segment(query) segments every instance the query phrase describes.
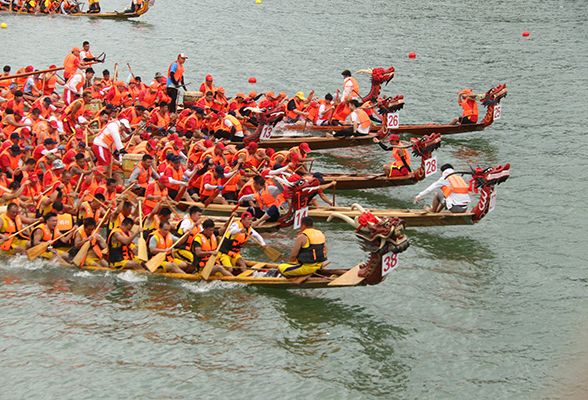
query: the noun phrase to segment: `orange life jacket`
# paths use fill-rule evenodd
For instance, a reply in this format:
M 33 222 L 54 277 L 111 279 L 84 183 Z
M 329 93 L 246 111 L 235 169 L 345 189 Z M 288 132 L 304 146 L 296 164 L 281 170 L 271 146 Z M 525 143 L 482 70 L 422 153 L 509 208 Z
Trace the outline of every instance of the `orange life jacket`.
M 195 236 L 200 239 L 201 246 L 201 250 L 205 252 L 217 250 L 217 241 L 216 237 L 213 233 L 209 239 L 203 233 L 199 233 Z M 194 255 L 194 260 L 197 265 L 201 268 L 205 266 L 207 261 L 210 259 L 211 255 L 209 254 L 199 258 Z
M 446 198 L 453 192 L 460 194 L 467 194 L 469 191 L 469 186 L 462 177 L 456 174 L 450 174 L 447 178 L 451 186 L 443 186 L 442 188 L 443 194 Z
M 212 190 L 205 189 L 204 186 L 205 177 L 210 176 L 211 178 L 210 182 L 209 183 L 210 185 L 217 186 L 221 185 L 221 180 L 220 178 L 216 179 L 214 177 L 213 170 L 209 170 L 202 176 L 202 180 L 200 184 L 200 197 L 203 197 L 210 196 L 214 193 L 214 189 Z
M 165 239 L 159 230 L 158 231 L 153 234 L 153 235 L 156 239 L 157 243 L 157 249 L 165 249 L 170 248 L 173 244 L 173 239 L 171 233 L 168 233 Z M 166 258 L 169 262 L 173 261 L 173 257 L 171 254 L 167 254 Z
M 240 231 L 234 236 L 230 234 L 229 228 L 224 235 L 225 238 L 222 243 L 220 247 L 219 252 L 226 254 L 232 257 L 239 255 L 242 248 L 249 238 L 252 228 L 250 227 L 246 230 L 246 234 Z M 241 231 L 245 227 L 240 220 L 237 223 Z

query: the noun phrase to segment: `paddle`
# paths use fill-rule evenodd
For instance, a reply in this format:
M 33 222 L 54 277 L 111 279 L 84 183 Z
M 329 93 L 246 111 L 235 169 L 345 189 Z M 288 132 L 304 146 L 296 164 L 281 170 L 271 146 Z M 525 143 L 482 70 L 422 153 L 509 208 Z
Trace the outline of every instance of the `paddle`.
M 146 263 L 147 269 L 148 267 L 149 271 L 154 272 L 161 264 L 165 259 L 168 253 L 168 252 L 161 252 L 159 253 L 158 253 Z M 186 237 L 190 234 L 190 231 L 185 234 L 175 243 L 170 247 L 169 251 L 170 251 Z
M 143 261 L 145 262 L 149 261 L 146 241 L 143 235 L 144 234 L 140 234 L 138 241 L 138 258 Z M 141 225 L 142 223 L 143 218 L 142 209 L 142 205 L 140 200 L 139 202 L 139 221 Z
M 34 260 L 37 257 L 42 254 L 46 252 L 49 245 L 51 245 L 74 230 L 78 228 L 76 227 L 75 227 L 61 235 L 49 242 L 42 243 L 31 248 L 27 250 L 27 255 L 30 261 Z
M 265 255 L 273 261 L 277 261 L 282 255 L 283 254 L 276 249 L 270 246 L 265 245 L 267 246 L 263 249 Z M 261 246 L 263 245 L 257 240 L 257 239 L 252 236 L 251 237 L 252 239 Z
M 179 214 L 170 203 L 168 200 L 165 200 L 165 202 L 171 210 L 176 216 L 178 219 L 182 219 L 182 218 Z
M 79 251 L 76 255 L 73 260 L 73 264 L 77 266 L 81 266 L 82 261 L 84 260 L 90 248 L 91 242 L 93 240 L 88 240 L 87 242 L 83 244 Z M 95 235 L 98 231 L 103 223 L 110 212 L 110 208 L 105 214 L 93 232 L 91 236 Z
M 216 254 L 211 256 L 205 265 L 205 266 L 201 274 L 201 276 L 204 280 L 208 280 L 218 257 L 218 253 Z M 220 249 L 222 244 L 227 236 L 226 233 L 226 229 L 225 232 L 219 243 L 218 242 L 217 251 Z M 232 215 L 231 218 L 227 221 L 226 225 L 227 229 L 229 229 L 231 225 L 234 218 Z
M 214 200 L 219 194 L 221 191 L 221 189 L 216 189 L 206 200 L 204 203 L 204 208 L 208 207 Z
M 11 239 L 12 238 L 28 229 L 29 229 L 39 224 L 42 221 L 38 221 L 33 224 L 24 228 L 21 230 L 11 235 L 4 239 L 0 239 L 0 244 L 4 243 L 6 241 Z

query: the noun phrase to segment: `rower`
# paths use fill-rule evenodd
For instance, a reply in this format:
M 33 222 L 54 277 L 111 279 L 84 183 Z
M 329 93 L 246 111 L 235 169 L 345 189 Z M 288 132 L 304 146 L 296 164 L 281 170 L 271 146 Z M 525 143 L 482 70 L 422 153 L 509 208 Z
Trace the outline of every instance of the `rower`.
M 415 197 L 414 204 L 418 203 L 423 197 L 437 189 L 441 189 L 441 192 L 436 192 L 431 207 L 424 207 L 425 211 L 437 213 L 446 208 L 452 213 L 466 213 L 468 205 L 471 201 L 469 194 L 469 186 L 460 175 L 455 172 L 451 164 L 445 164 L 441 167 L 442 177 L 433 183 L 427 188 L 421 192 Z
M 134 223 L 132 219 L 127 217 L 122 222 L 119 227 L 114 228 L 110 234 L 109 234 L 107 242 L 109 250 L 109 261 L 110 267 L 117 269 L 123 269 L 146 270 L 143 263 L 137 256 L 137 247 L 133 244 L 133 240 L 140 234 L 143 232 L 141 226 L 135 233 L 131 233 Z
M 205 82 L 202 83 L 199 90 L 202 93 L 206 93 L 209 91 L 213 93 L 213 96 L 216 92 L 216 88 L 213 82 L 213 78 L 210 74 L 205 77 Z
M 216 195 L 211 203 L 220 204 L 228 204 L 227 200 L 223 197 L 218 195 L 224 188 L 221 184 L 221 179 L 232 176 L 237 171 L 232 171 L 226 175 L 225 175 L 223 166 L 217 166 L 212 169 L 208 170 L 202 177 L 199 194 L 200 194 L 200 201 L 205 202 L 211 196 L 213 196 L 216 192 Z
M 111 215 L 109 219 L 109 223 L 107 229 L 109 233 L 114 229 L 120 227 L 125 219 L 130 218 L 133 210 L 133 204 L 127 200 L 120 202 L 119 206 L 116 209 Z
M 92 219 L 96 222 L 98 221 L 103 213 L 102 207 L 102 203 L 104 203 L 105 199 L 103 194 L 98 193 L 94 195 L 92 200 L 88 201 L 82 201 L 78 207 L 77 218 L 78 224 L 80 224 L 84 221 L 88 219 Z
M 383 166 L 383 170 L 388 177 L 401 176 L 405 176 L 411 174 L 411 158 L 408 149 L 396 147 L 401 145 L 399 137 L 397 134 L 391 134 L 387 141 L 390 141 L 391 146 L 387 147 L 378 139 L 374 137 L 373 141 L 379 145 L 384 151 L 392 151 L 389 161 Z
M 141 161 L 133 170 L 129 178 L 129 184 L 133 184 L 135 183 L 139 186 L 135 189 L 132 189 L 134 193 L 140 196 L 144 196 L 148 186 L 152 183 L 150 183 L 151 178 L 158 180 L 160 176 L 153 168 L 153 156 L 148 154 L 144 154 Z
M 145 200 L 143 204 L 143 214 L 147 215 L 151 214 L 153 210 L 158 204 L 162 204 L 166 201 L 170 201 L 173 205 L 175 202 L 168 195 L 168 190 L 166 186 L 167 180 L 165 177 L 160 177 L 157 181 L 153 182 L 147 186 L 147 189 L 145 195 Z
M 254 192 L 253 194 L 241 196 L 238 202 L 255 202 L 255 207 L 249 207 L 247 212 L 259 219 L 252 225 L 255 227 L 261 225 L 266 221 L 273 222 L 277 221 L 280 217 L 280 209 L 281 205 L 285 199 L 280 194 L 284 191 L 284 187 L 279 182 L 274 181 L 275 185 L 268 185 L 266 181 L 261 175 L 258 175 L 253 178 L 253 184 Z
M 329 93 L 327 93 L 324 98 L 324 100 L 319 101 L 320 104 L 317 117 L 316 124 L 320 126 L 329 125 L 333 111 L 335 107 L 333 104 L 333 96 Z
M 22 185 L 16 181 L 12 181 L 8 186 L 9 191 L 5 191 L 1 194 L 0 199 L 0 204 L 5 204 L 15 202 L 18 204 L 19 199 L 27 185 L 31 181 L 25 181 Z
M 217 240 L 214 233 L 215 227 L 214 220 L 208 219 L 202 223 L 202 232 L 196 234 L 192 242 L 193 261 L 190 268 L 186 271 L 190 273 L 201 272 L 210 258 L 210 257 L 218 254 L 217 247 Z M 220 273 L 225 276 L 232 276 L 234 275 L 219 264 L 215 263 L 211 271 L 211 274 Z
M 154 232 L 150 239 L 148 244 L 149 248 L 149 252 L 153 255 L 160 253 L 166 253 L 167 255 L 166 259 L 158 268 L 163 270 L 163 272 L 167 272 L 185 274 L 184 270 L 187 269 L 188 265 L 185 261 L 175 258 L 170 254 L 171 248 L 180 238 L 174 236 L 170 233 L 171 227 L 170 223 L 167 221 L 162 221 L 158 230 Z
M 320 231 L 313 228 L 313 220 L 309 217 L 303 217 L 301 220 L 301 231 L 297 237 L 287 263 L 280 264 L 279 267 L 281 274 L 287 277 L 309 275 L 321 270 L 326 264 L 327 256 L 327 249 L 325 235 Z
M 41 254 L 40 257 L 49 260 L 54 260 L 59 262 L 68 263 L 70 259 L 68 253 L 65 252 L 61 253 L 52 247 L 51 243 L 55 238 L 59 236 L 57 229 L 56 230 L 58 219 L 56 213 L 50 212 L 44 216 L 43 220 L 44 222 L 34 228 L 31 237 L 29 248 L 44 243 L 48 243 L 47 251 Z
M 300 117 L 307 117 L 308 113 L 303 112 L 304 105 L 310 101 L 311 96 L 309 96 L 309 99 L 305 99 L 303 92 L 297 92 L 293 98 L 287 103 L 287 109 L 286 113 L 287 117 L 286 123 L 294 123 L 300 120 Z
M 99 4 L 99 0 L 88 0 L 89 4 L 89 10 L 86 12 L 91 14 L 96 13 L 100 13 L 101 9 Z
M 351 120 L 352 126 L 340 130 L 333 135 L 337 137 L 365 136 L 369 134 L 371 125 L 371 121 L 368 116 L 366 112 L 362 109 L 360 109 L 360 103 L 356 100 L 349 100 L 349 108 L 351 112 Z
M 105 240 L 100 236 L 98 232 L 94 232 L 97 225 L 96 221 L 92 218 L 87 218 L 83 220 L 83 228 L 78 229 L 74 237 L 74 245 L 69 252 L 69 257 L 73 260 L 81 248 L 85 243 L 89 241 L 91 242 L 91 246 L 86 255 L 78 266 L 96 266 L 106 268 L 108 268 L 108 262 L 102 258 L 104 251 L 107 247 Z
M 161 222 L 168 221 L 170 220 L 172 211 L 169 207 L 160 207 L 156 214 L 153 212 L 146 216 L 142 222 L 141 221 L 144 233 L 144 238 L 147 239 L 151 236 L 151 233 L 159 229 L 161 225 Z
M 12 203 L 7 206 L 6 212 L 0 216 L 0 239 L 6 239 L 13 234 L 22 230 L 24 224 L 30 225 L 36 221 L 35 219 L 25 217 L 20 215 L 19 208 L 17 204 Z M 26 254 L 26 243 L 29 238 L 23 233 L 21 233 L 3 242 L 0 247 L 4 254 L 9 254 L 13 255 L 17 254 L 24 255 Z
M 77 99 L 75 97 L 81 97 L 85 88 L 86 82 L 91 82 L 95 72 L 92 68 L 88 68 L 84 71 L 76 72 L 70 77 L 66 83 L 65 88 L 63 95 L 64 102 L 68 105 Z
M 458 93 L 458 103 L 463 109 L 463 113 L 461 117 L 456 117 L 448 124 L 452 125 L 461 124 L 472 124 L 477 123 L 479 114 L 476 100 L 477 98 L 477 94 L 473 93 L 471 89 L 466 88 Z
M 243 273 L 247 268 L 245 262 L 242 257 L 241 250 L 250 237 L 252 237 L 258 241 L 263 249 L 265 249 L 266 245 L 263 237 L 252 228 L 253 218 L 252 214 L 248 212 L 244 212 L 239 221 L 232 223 L 224 234 L 224 239 L 218 253 L 218 259 L 221 264 L 226 267 L 238 267 Z
M 22 156 L 21 149 L 18 144 L 13 144 L 0 153 L 0 169 L 7 174 L 8 177 L 12 178 L 14 174 L 14 171 L 18 169 Z M 15 134 L 13 133 L 11 136 Z

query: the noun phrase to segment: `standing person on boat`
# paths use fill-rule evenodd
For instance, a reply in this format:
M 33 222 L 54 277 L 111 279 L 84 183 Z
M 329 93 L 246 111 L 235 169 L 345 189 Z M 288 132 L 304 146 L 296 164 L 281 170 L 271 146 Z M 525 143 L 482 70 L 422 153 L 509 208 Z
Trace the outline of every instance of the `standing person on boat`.
M 441 189 L 441 192 L 436 192 L 434 197 L 432 207 L 425 206 L 424 209 L 429 212 L 439 213 L 446 207 L 452 213 L 465 213 L 471 200 L 469 194 L 469 186 L 460 175 L 456 174 L 451 164 L 445 164 L 441 167 L 442 177 L 416 196 L 413 204 L 418 203 L 423 197 L 431 193 L 437 189 Z
M 241 250 L 250 237 L 252 237 L 258 241 L 263 249 L 265 249 L 266 244 L 262 236 L 254 230 L 251 226 L 253 222 L 253 218 L 252 214 L 248 212 L 244 212 L 241 216 L 240 220 L 231 224 L 224 235 L 225 239 L 220 248 L 218 254 L 218 259 L 221 264 L 226 267 L 238 267 L 243 273 L 247 268 L 245 262 L 241 255 Z
M 205 77 L 205 82 L 202 83 L 199 90 L 200 92 L 205 94 L 209 91 L 212 92 L 213 96 L 216 94 L 216 88 L 213 82 L 213 78 L 210 74 Z
M 388 140 L 392 146 L 386 147 L 379 139 L 375 138 L 372 140 L 376 143 L 385 151 L 392 151 L 392 154 L 388 163 L 383 166 L 383 170 L 388 177 L 409 175 L 412 172 L 410 167 L 411 161 L 410 155 L 408 149 L 396 147 L 401 145 L 398 134 L 391 134 Z
M 364 110 L 360 108 L 360 103 L 356 100 L 349 100 L 349 108 L 351 111 L 351 120 L 352 126 L 341 130 L 335 133 L 334 136 L 338 137 L 365 136 L 369 134 L 371 125 L 371 122 L 368 115 Z
M 182 86 L 186 91 L 186 87 L 184 85 L 184 68 L 183 64 L 187 58 L 184 53 L 180 53 L 175 61 L 170 65 L 168 69 L 167 86 L 167 94 L 170 98 L 169 109 L 173 114 L 176 110 L 176 105 L 179 89 Z
M 463 109 L 463 116 L 454 118 L 449 124 L 451 125 L 462 124 L 472 124 L 477 123 L 479 114 L 477 104 L 477 94 L 473 93 L 471 89 L 466 88 L 458 93 L 458 103 Z
M 87 13 L 100 13 L 101 9 L 99 4 L 99 0 L 88 0 L 89 4 L 89 11 L 88 9 Z
M 91 82 L 95 72 L 92 68 L 88 68 L 84 71 L 79 71 L 75 73 L 70 77 L 66 83 L 63 95 L 63 98 L 66 105 L 69 105 L 79 97 L 81 97 L 85 88 L 86 82 Z
M 68 55 L 65 57 L 63 67 L 64 65 L 64 77 L 66 81 L 73 76 L 79 69 L 83 69 L 87 67 L 80 59 L 80 49 L 77 47 L 73 47 Z
M 189 272 L 193 273 L 202 271 L 210 257 L 218 254 L 217 247 L 217 239 L 214 233 L 215 227 L 214 220 L 208 219 L 202 223 L 202 230 L 200 233 L 196 234 L 192 242 L 192 251 L 194 258 Z M 234 275 L 216 262 L 212 269 L 211 274 L 220 273 L 225 276 L 232 276 Z
M 130 9 L 125 10 L 125 13 L 134 13 L 141 9 L 142 5 L 143 7 L 144 0 L 131 0 L 131 4 Z
M 110 177 L 112 173 L 113 155 L 119 157 L 119 162 L 122 163 L 122 154 L 126 152 L 122 143 L 121 132 L 128 134 L 131 130 L 129 122 L 125 119 L 115 120 L 108 123 L 94 139 L 92 148 L 93 152 L 97 159 L 97 165 L 104 167 Z
M 309 217 L 305 217 L 301 219 L 301 231 L 297 237 L 287 263 L 281 264 L 278 267 L 282 275 L 289 277 L 306 275 L 310 275 L 319 270 L 326 264 L 327 256 L 327 251 L 326 238 L 322 232 L 313 228 L 313 220 Z
M 344 83 L 340 101 L 345 99 L 352 100 L 357 99 L 359 91 L 358 83 L 356 79 L 351 76 L 351 72 L 349 70 L 345 70 L 341 73 L 344 78 Z

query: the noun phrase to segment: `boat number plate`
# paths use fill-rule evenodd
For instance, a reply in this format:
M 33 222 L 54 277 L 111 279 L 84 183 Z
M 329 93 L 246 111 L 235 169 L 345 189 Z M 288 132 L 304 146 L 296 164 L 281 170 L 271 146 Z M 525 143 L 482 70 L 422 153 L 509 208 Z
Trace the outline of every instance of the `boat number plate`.
M 399 126 L 399 115 L 398 111 L 392 113 L 388 113 L 386 116 L 386 127 L 389 129 L 397 129 Z
M 300 228 L 301 224 L 301 219 L 307 216 L 308 216 L 308 207 L 303 207 L 305 208 L 300 209 L 295 212 L 294 219 L 294 229 L 296 229 Z
M 270 139 L 273 131 L 273 126 L 269 125 L 265 125 L 262 129 L 260 137 L 261 140 L 266 140 Z
M 493 119 L 495 120 L 499 120 L 501 117 L 501 104 L 496 104 L 494 108 L 494 115 Z
M 492 194 L 490 196 L 489 206 L 488 213 L 492 212 L 495 208 L 496 204 L 496 199 L 497 193 L 495 189 Z
M 436 173 L 438 169 L 437 166 L 437 156 L 430 158 L 425 161 L 425 167 L 426 177 Z
M 392 270 L 396 269 L 398 265 L 397 254 L 397 253 L 390 252 L 386 254 L 385 254 L 383 258 L 382 259 L 382 276 L 384 276 L 391 272 Z

